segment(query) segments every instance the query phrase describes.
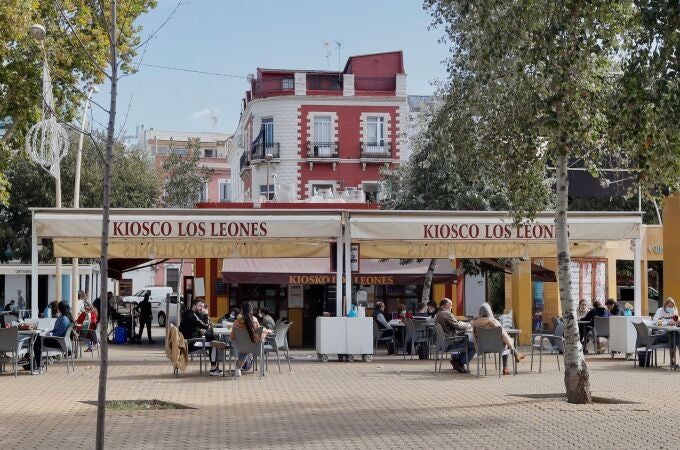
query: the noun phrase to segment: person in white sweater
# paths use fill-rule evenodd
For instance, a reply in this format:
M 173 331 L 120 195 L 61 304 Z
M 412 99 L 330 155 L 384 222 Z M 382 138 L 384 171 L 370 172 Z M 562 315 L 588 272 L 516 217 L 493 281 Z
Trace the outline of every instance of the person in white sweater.
M 663 307 L 658 308 L 653 318 L 654 323 L 659 320 L 673 320 L 673 316 L 678 315 L 678 310 L 675 303 L 674 299 L 668 297 L 664 302 Z

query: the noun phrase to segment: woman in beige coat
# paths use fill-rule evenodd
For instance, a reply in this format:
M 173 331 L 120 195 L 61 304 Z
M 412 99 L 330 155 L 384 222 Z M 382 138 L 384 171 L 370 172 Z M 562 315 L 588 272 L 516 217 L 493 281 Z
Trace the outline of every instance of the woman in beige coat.
M 472 321 L 475 344 L 475 348 L 477 348 L 478 344 L 477 328 L 495 328 L 500 327 L 502 331 L 502 341 L 514 356 L 516 362 L 519 362 L 527 356 L 517 351 L 514 347 L 514 343 L 499 321 L 494 318 L 490 305 L 487 303 L 483 303 L 480 308 L 478 317 Z M 509 375 L 510 371 L 507 365 L 507 355 L 502 355 L 503 375 Z

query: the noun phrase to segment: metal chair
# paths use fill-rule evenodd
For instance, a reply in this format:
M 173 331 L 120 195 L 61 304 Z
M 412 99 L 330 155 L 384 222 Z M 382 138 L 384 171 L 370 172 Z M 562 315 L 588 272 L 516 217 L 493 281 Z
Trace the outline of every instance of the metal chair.
M 469 361 L 468 355 L 469 339 L 467 334 L 459 336 L 446 336 L 441 325 L 437 323 L 434 328 L 435 332 L 435 344 L 434 348 L 435 354 L 435 375 L 437 371 L 437 364 L 439 364 L 439 372 L 441 372 L 441 368 L 443 356 L 449 353 L 465 353 L 465 361 Z M 469 372 L 469 363 L 465 364 Z
M 559 354 L 564 352 L 564 324 L 562 320 L 554 320 L 554 331 L 552 334 L 544 333 L 537 333 L 532 335 L 532 345 L 530 370 L 533 371 L 534 350 L 539 350 L 539 373 L 542 373 L 542 353 L 547 350 L 550 354 L 555 353 L 559 372 L 561 369 L 559 359 Z M 538 338 L 538 343 L 536 343 L 536 338 Z M 544 343 L 547 339 L 548 344 Z
M 592 329 L 594 340 L 594 350 L 597 355 L 598 349 L 598 338 L 607 338 L 607 353 L 609 353 L 609 317 L 594 317 L 594 325 Z
M 406 328 L 406 341 L 410 340 L 411 344 L 411 360 L 415 352 L 416 344 L 426 344 L 429 348 L 430 342 L 430 338 L 428 334 L 425 322 L 419 321 L 417 322 L 409 318 L 404 318 L 404 324 Z M 405 358 L 405 352 L 404 354 L 404 360 Z
M 665 335 L 665 333 L 652 333 L 645 323 L 641 322 L 634 322 L 633 324 L 637 333 L 636 346 L 636 354 L 640 348 L 644 348 L 645 361 L 647 361 L 650 350 L 653 351 L 654 361 L 654 365 L 658 367 L 657 349 L 665 349 L 669 346 L 668 342 L 657 342 L 658 337 Z M 634 367 L 637 367 L 638 355 L 635 355 L 634 362 Z
M 8 358 L 8 353 L 12 354 L 12 360 L 15 379 L 17 375 L 18 363 L 20 357 L 28 353 L 30 349 L 24 348 L 24 342 L 30 342 L 30 336 L 20 337 L 18 327 L 0 329 L 0 358 L 2 356 L 1 367 L 3 374 L 5 370 L 5 359 Z
M 254 370 L 257 365 L 257 361 L 260 360 L 259 379 L 262 379 L 265 364 L 262 364 L 263 354 L 263 349 L 264 347 L 263 342 L 252 342 L 246 329 L 238 328 L 234 328 L 233 333 L 234 331 L 235 339 L 231 342 L 235 349 L 236 356 L 240 353 L 252 353 L 255 359 L 253 369 Z
M 276 354 L 279 373 L 281 372 L 279 350 L 284 351 L 288 361 L 289 371 L 292 372 L 290 361 L 289 350 L 288 346 L 287 335 L 290 325 L 281 323 L 274 327 L 275 334 L 272 338 L 267 340 L 264 346 L 265 359 L 267 362 L 269 353 L 274 353 Z
M 499 361 L 501 360 L 503 355 L 510 353 L 502 339 L 502 327 L 496 327 L 494 328 L 476 328 L 475 332 L 477 336 L 477 377 L 479 377 L 480 369 L 480 359 L 482 360 L 486 376 L 486 362 L 483 356 L 488 353 L 499 355 Z M 514 372 L 515 376 L 517 373 L 517 366 L 513 357 L 512 359 Z M 498 364 L 498 373 L 500 378 L 502 364 Z
M 75 354 L 72 336 L 74 326 L 72 324 L 67 329 L 64 337 L 52 336 L 40 336 L 41 342 L 41 353 L 40 357 L 42 362 L 43 357 L 49 358 L 52 355 L 65 355 L 67 372 L 69 372 L 69 361 L 70 359 L 73 371 L 75 371 Z M 48 339 L 57 343 L 58 347 L 54 345 L 50 345 L 50 341 Z M 45 370 L 47 370 L 47 364 L 45 364 Z
M 97 351 L 99 357 L 100 351 L 99 336 L 101 327 L 99 323 L 98 323 L 95 330 L 77 330 L 77 338 L 76 343 L 78 351 L 79 358 L 82 358 L 82 348 L 83 344 L 86 345 L 91 342 L 93 346 Z M 94 354 L 93 350 L 91 355 L 93 358 Z
M 374 348 L 374 353 L 377 353 L 377 344 L 380 342 L 386 342 L 389 346 L 390 342 L 394 347 L 395 340 L 394 339 L 394 329 L 382 329 L 378 326 L 377 321 L 373 320 L 373 326 Z
M 202 374 L 203 372 L 203 357 L 209 358 L 207 351 L 208 346 L 204 336 L 200 336 L 202 337 L 187 339 L 186 342 L 188 351 L 188 355 L 192 360 L 195 355 L 199 355 L 199 373 Z M 191 350 L 193 344 L 194 349 Z

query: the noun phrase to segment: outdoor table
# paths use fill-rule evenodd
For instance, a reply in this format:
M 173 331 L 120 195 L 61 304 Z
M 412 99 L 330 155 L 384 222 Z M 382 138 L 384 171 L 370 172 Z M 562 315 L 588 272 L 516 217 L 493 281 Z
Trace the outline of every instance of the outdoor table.
M 680 327 L 673 325 L 664 325 L 660 326 L 658 325 L 650 325 L 649 328 L 653 330 L 659 331 L 663 331 L 669 334 L 669 342 L 671 345 L 671 352 L 675 352 L 676 348 L 676 335 L 680 333 Z M 676 370 L 678 369 L 678 364 L 671 361 L 671 369 Z
M 35 329 L 29 330 L 19 330 L 19 336 L 30 337 L 29 344 L 29 349 L 30 367 L 32 373 L 34 369 L 34 349 L 33 349 L 35 341 L 39 336 L 44 334 L 47 330 Z
M 511 328 L 505 328 L 505 330 L 513 339 L 513 340 L 515 348 L 516 350 L 518 346 L 518 338 L 519 334 L 523 331 L 521 329 Z
M 226 354 L 227 348 L 229 351 L 229 371 L 231 375 L 231 371 L 232 347 L 229 337 L 233 327 L 215 327 L 211 329 L 217 341 L 222 342 L 226 344 L 223 354 L 223 377 L 227 376 L 226 375 L 226 365 L 225 367 L 226 359 Z

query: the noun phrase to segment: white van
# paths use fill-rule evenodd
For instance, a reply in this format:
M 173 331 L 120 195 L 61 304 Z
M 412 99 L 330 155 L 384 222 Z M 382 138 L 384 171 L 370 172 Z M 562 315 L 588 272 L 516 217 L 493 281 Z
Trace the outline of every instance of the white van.
M 172 323 L 177 323 L 177 309 L 176 305 L 178 296 L 174 295 L 171 287 L 148 287 L 141 290 L 131 296 L 125 297 L 122 300 L 123 303 L 138 303 L 143 300 L 144 297 L 147 292 L 150 294 L 150 300 L 152 307 L 152 315 L 153 313 L 152 325 L 158 325 L 164 328 L 167 322 L 166 317 L 166 297 L 169 293 L 171 296 L 171 304 L 169 309 L 170 315 L 170 319 Z

